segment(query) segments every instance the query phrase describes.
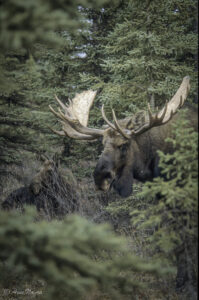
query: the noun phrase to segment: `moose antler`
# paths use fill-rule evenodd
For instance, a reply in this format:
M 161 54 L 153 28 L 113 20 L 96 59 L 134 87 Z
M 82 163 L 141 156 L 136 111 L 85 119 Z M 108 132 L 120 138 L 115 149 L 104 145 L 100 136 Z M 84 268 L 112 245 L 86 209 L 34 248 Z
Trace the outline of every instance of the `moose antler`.
M 124 129 L 122 128 L 117 120 L 114 110 L 112 110 L 113 120 L 114 120 L 114 124 L 113 124 L 106 118 L 103 107 L 102 110 L 102 115 L 104 119 L 109 126 L 116 131 L 117 131 L 125 138 L 129 139 L 133 136 L 139 135 L 140 134 L 148 130 L 153 127 L 162 125 L 168 122 L 177 111 L 178 109 L 182 107 L 188 95 L 188 93 L 190 89 L 190 78 L 191 77 L 188 76 L 184 77 L 182 82 L 179 88 L 176 93 L 171 100 L 167 103 L 165 105 L 160 111 L 154 114 L 152 112 L 149 103 L 148 106 L 148 122 L 147 122 L 137 130 L 131 129 L 133 130 Z
M 49 107 L 51 111 L 60 121 L 62 125 L 62 131 L 57 131 L 51 128 L 52 131 L 57 134 L 63 136 L 68 136 L 75 139 L 82 140 L 93 140 L 103 135 L 104 130 L 91 128 L 87 127 L 89 112 L 92 105 L 97 92 L 96 91 L 88 90 L 76 95 L 72 100 L 69 100 L 69 104 L 67 107 L 56 95 L 55 98 L 62 109 L 58 108 L 58 112 L 53 109 L 50 104 Z
M 56 100 L 62 109 L 61 111 L 60 107 L 57 112 L 49 105 L 51 111 L 60 121 L 62 125 L 62 131 L 58 131 L 51 128 L 52 131 L 57 134 L 63 136 L 68 136 L 75 139 L 82 140 L 93 140 L 100 137 L 104 134 L 105 129 L 96 129 L 87 127 L 89 112 L 92 105 L 97 92 L 96 91 L 88 90 L 76 95 L 74 99 L 70 100 L 68 106 L 64 104 L 55 96 Z M 140 134 L 148 130 L 153 127 L 162 125 L 168 122 L 177 111 L 184 103 L 188 95 L 190 88 L 190 76 L 185 76 L 179 88 L 176 93 L 173 97 L 161 110 L 154 114 L 151 110 L 148 104 L 148 119 L 138 130 L 132 129 L 131 130 L 124 128 L 122 128 L 116 117 L 114 110 L 112 112 L 114 123 L 113 125 L 107 118 L 104 111 L 104 104 L 101 111 L 103 118 L 110 128 L 118 132 L 126 139 L 130 139 L 132 137 Z
M 114 130 L 119 132 L 124 138 L 130 138 L 130 136 L 128 134 L 131 132 L 127 129 L 122 129 L 117 120 L 114 110 L 112 108 L 112 113 L 114 121 L 114 124 L 111 123 L 107 118 L 104 111 L 104 105 L 102 105 L 102 109 L 101 110 L 102 116 L 105 121 L 108 125 L 110 127 Z
M 184 77 L 182 82 L 179 88 L 176 93 L 168 103 L 166 103 L 164 107 L 158 112 L 154 114 L 151 111 L 149 104 L 148 103 L 148 107 L 149 121 L 142 126 L 142 127 L 137 130 L 133 130 L 131 131 L 131 135 L 138 135 L 144 132 L 153 127 L 162 125 L 168 122 L 173 116 L 177 111 L 178 109 L 182 107 L 188 95 L 190 88 L 190 78 L 191 77 L 188 76 Z

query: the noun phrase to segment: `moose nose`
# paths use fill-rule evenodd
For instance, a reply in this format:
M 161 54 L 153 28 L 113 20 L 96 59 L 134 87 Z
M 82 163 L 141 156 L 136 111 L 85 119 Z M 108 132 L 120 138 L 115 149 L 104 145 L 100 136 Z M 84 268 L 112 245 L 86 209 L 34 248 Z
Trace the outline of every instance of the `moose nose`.
M 111 171 L 108 170 L 104 167 L 99 169 L 97 168 L 95 169 L 93 174 L 94 176 L 95 183 L 97 184 L 97 185 L 101 183 L 101 181 L 102 181 L 106 179 L 108 180 L 109 179 L 113 176 L 111 176 Z
M 104 181 L 108 181 L 107 182 L 111 180 L 112 176 L 111 171 L 105 164 L 99 164 L 101 165 L 97 165 L 94 171 L 93 175 L 96 186 L 101 189 L 101 185 L 102 186 Z

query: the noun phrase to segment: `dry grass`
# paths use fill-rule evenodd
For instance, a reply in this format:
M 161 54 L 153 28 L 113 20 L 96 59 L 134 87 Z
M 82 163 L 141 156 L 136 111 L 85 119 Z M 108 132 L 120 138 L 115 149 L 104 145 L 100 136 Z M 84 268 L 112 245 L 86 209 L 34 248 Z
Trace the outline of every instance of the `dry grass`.
M 77 180 L 72 171 L 65 168 L 61 168 L 60 172 L 73 187 L 75 192 L 75 196 L 77 199 L 75 212 L 82 216 L 83 216 L 94 222 L 98 223 L 107 222 L 112 224 L 118 234 L 122 235 L 127 237 L 129 246 L 134 254 L 144 258 L 149 258 L 150 253 L 146 249 L 146 237 L 149 233 L 145 231 L 139 232 L 132 227 L 128 217 L 124 215 L 114 217 L 107 213 L 105 208 L 109 202 L 116 201 L 118 196 L 113 192 L 105 194 L 95 191 L 93 180 L 91 174 L 86 178 L 82 178 L 81 180 Z M 0 288 L 0 299 L 10 300 L 18 299 L 22 300 L 37 299 L 41 300 L 45 297 L 46 284 L 38 279 L 24 278 L 17 278 L 11 270 L 7 275 L 7 281 Z M 192 300 L 191 298 L 187 298 L 185 294 L 177 294 L 175 290 L 175 280 L 174 275 L 167 279 L 155 278 L 152 276 L 140 275 L 136 275 L 138 281 L 147 283 L 148 287 L 142 291 L 142 294 L 136 296 L 136 299 L 143 300 L 145 299 L 150 300 Z M 12 175 L 7 175 L 2 182 L 1 203 L 10 192 L 24 185 L 28 185 L 32 177 L 36 174 L 40 164 L 39 162 L 32 161 L 19 167 L 9 167 L 7 170 L 8 174 L 12 171 Z M 109 296 L 101 293 L 99 290 L 88 291 L 86 298 L 82 298 L 82 300 L 110 300 Z M 50 206 L 48 209 L 40 211 L 40 217 L 49 220 L 53 217 L 53 213 L 47 210 L 52 208 Z M 66 198 L 65 200 L 72 196 L 65 189 Z M 48 204 L 48 196 L 45 199 L 46 204 Z M 124 298 L 120 300 L 127 300 L 131 298 Z M 20 176 L 14 176 L 14 174 L 20 174 Z M 66 214 L 71 212 L 69 211 L 65 210 Z M 69 199 L 73 202 L 74 197 Z

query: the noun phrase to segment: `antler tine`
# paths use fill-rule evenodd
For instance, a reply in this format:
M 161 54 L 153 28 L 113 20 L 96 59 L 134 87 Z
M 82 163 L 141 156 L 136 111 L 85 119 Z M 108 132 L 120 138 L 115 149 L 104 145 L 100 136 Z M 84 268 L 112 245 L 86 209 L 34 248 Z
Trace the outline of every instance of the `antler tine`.
M 137 130 L 133 130 L 131 131 L 131 135 L 137 135 L 142 133 L 153 127 L 157 126 L 162 124 L 162 120 L 163 120 L 167 111 L 168 105 L 168 103 L 166 103 L 163 109 L 161 116 L 158 116 L 158 112 L 153 115 L 150 106 L 148 102 L 148 110 L 149 122 L 145 124 L 140 128 Z M 172 111 L 170 117 L 171 118 L 173 114 L 173 112 Z
M 94 136 L 78 133 L 78 132 L 74 130 L 72 133 L 70 128 L 70 130 L 66 130 L 63 126 L 63 130 L 65 134 L 64 135 L 77 140 L 84 140 L 88 141 L 91 140 L 95 140 L 96 138 L 97 137 L 92 137 Z
M 121 127 L 118 122 L 115 114 L 114 110 L 112 110 L 112 113 L 114 121 L 115 126 L 118 131 L 124 138 L 128 139 L 132 138 L 130 137 L 132 136 L 126 133 L 125 132 Z
M 162 115 L 159 117 L 159 121 L 160 119 L 161 123 L 164 118 L 166 114 L 168 107 L 168 101 L 167 101 L 163 109 Z M 158 112 L 157 114 L 157 119 L 158 117 Z
M 66 113 L 67 110 L 67 106 L 63 104 L 63 102 L 58 98 L 56 94 L 55 93 L 55 98 L 59 105 L 60 105 Z
M 101 110 L 102 116 L 104 120 L 112 129 L 116 130 L 115 126 L 108 120 L 105 114 L 104 109 L 104 105 L 103 103 Z
M 79 140 L 87 140 L 85 141 L 95 140 L 96 138 L 96 136 L 91 135 L 87 134 L 83 134 L 77 131 L 72 127 L 70 125 L 67 121 L 60 121 L 62 125 L 63 131 L 61 133 L 63 132 L 65 137 L 66 136 L 67 136 L 74 139 Z M 57 131 L 53 131 L 56 133 L 57 133 Z
M 150 107 L 148 103 L 148 109 L 149 121 L 142 126 L 142 127 L 137 130 L 133 130 L 131 131 L 131 135 L 137 135 L 142 133 L 153 127 L 165 124 L 170 120 L 177 111 L 178 109 L 182 107 L 188 95 L 188 93 L 190 89 L 190 78 L 191 77 L 188 76 L 184 77 L 182 82 L 180 86 L 175 94 L 170 101 L 166 103 L 162 110 L 158 112 L 153 115 Z
M 72 100 L 69 98 L 68 100 L 70 105 L 72 106 Z
M 64 131 L 58 131 L 47 125 L 48 128 L 54 133 L 58 135 L 64 137 L 62 136 L 66 136 L 65 135 Z
M 55 95 L 55 98 L 59 105 L 58 111 L 54 110 L 50 104 L 49 107 L 51 111 L 61 122 L 63 131 L 57 131 L 53 129 L 52 131 L 57 134 L 63 136 L 68 136 L 75 139 L 82 140 L 94 140 L 99 137 L 103 135 L 104 131 L 105 130 L 92 128 L 87 127 L 88 117 L 90 108 L 93 102 L 96 95 L 96 91 L 88 90 L 90 91 L 85 91 L 79 94 L 76 94 L 75 98 L 72 100 L 69 99 L 69 105 L 63 104 L 61 100 Z
M 68 123 L 70 119 L 65 113 L 65 115 L 63 114 L 60 108 L 58 108 L 58 111 L 60 112 L 56 112 L 51 106 L 50 104 L 49 107 L 51 111 L 52 111 L 55 116 L 56 116 L 61 120 L 65 122 L 67 121 Z
M 151 109 L 149 102 L 147 105 L 148 107 L 149 123 L 149 124 L 153 124 L 152 123 L 154 119 Z
M 61 136 L 67 136 L 79 140 L 94 140 L 103 134 L 104 130 L 97 129 L 91 128 L 86 127 L 87 122 L 86 118 L 88 118 L 89 111 L 95 96 L 96 92 L 89 90 L 77 95 L 79 98 L 75 97 L 72 101 L 69 98 L 69 105 L 63 104 L 61 100 L 55 95 L 55 98 L 59 105 L 58 111 L 54 110 L 50 104 L 49 107 L 52 113 L 58 118 L 62 125 L 62 131 L 58 131 L 50 128 L 53 132 Z M 85 115 L 85 120 L 82 119 Z
M 181 94 L 180 98 L 180 102 L 178 108 L 181 108 L 183 105 L 183 99 Z
M 162 124 L 164 124 L 168 122 L 171 118 L 177 111 L 178 109 L 182 107 L 188 95 L 190 88 L 190 78 L 191 77 L 188 76 L 184 77 L 180 86 L 175 94 L 172 98 L 168 103 L 166 112 L 164 117 L 162 120 Z M 159 116 L 162 115 L 162 109 L 158 114 Z M 173 111 L 172 113 L 170 112 Z
M 99 136 L 103 135 L 104 130 L 92 128 L 86 127 L 81 124 L 80 123 L 78 119 L 74 119 L 65 114 L 65 116 L 61 111 L 59 107 L 58 111 L 59 109 L 60 118 L 69 124 L 73 129 L 82 134 L 87 135 L 91 135 L 95 137 L 99 137 Z
M 66 111 L 65 116 L 59 107 L 58 109 L 61 119 L 63 119 L 64 121 L 68 121 L 69 122 L 74 120 L 69 116 L 68 116 Z
M 160 124 L 164 118 L 167 110 L 168 105 L 167 101 L 163 109 L 162 115 L 159 118 L 158 116 L 158 112 L 153 115 L 153 114 L 150 107 L 149 103 L 148 102 L 148 107 L 149 121 L 149 125 L 152 126 Z
M 63 116 L 59 113 L 54 110 L 50 104 L 49 107 L 51 111 L 54 115 L 60 119 L 64 120 L 63 119 Z

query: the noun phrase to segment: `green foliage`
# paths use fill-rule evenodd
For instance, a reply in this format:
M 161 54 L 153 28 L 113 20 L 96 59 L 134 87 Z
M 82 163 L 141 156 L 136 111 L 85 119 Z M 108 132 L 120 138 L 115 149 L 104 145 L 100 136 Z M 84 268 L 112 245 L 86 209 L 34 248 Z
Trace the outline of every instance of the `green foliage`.
M 158 265 L 153 265 L 143 262 L 130 254 L 125 242 L 123 239 L 115 236 L 106 225 L 95 225 L 77 216 L 71 216 L 67 218 L 62 222 L 58 221 L 46 222 L 47 221 L 33 222 L 36 216 L 30 208 L 23 216 L 15 212 L 9 213 L 1 212 L 0 223 L 0 249 L 1 247 L 0 259 L 5 263 L 0 267 L 4 269 L 6 264 L 9 269 L 17 270 L 18 274 L 25 274 L 28 272 L 47 282 L 47 287 L 44 293 L 45 298 L 50 299 L 80 299 L 93 290 L 97 289 L 108 294 L 111 299 L 121 299 L 122 295 L 125 295 L 131 299 L 136 290 L 140 285 L 133 276 L 133 272 L 147 272 L 155 274 L 163 274 L 169 270 L 161 270 Z M 6 285 L 2 277 L 1 284 Z
M 101 141 L 90 146 L 56 136 L 49 131 L 48 126 L 60 130 L 60 126 L 47 108 L 49 104 L 54 105 L 54 94 L 58 95 L 61 100 L 66 101 L 78 92 L 90 88 L 99 90 L 94 108 L 91 112 L 90 126 L 101 126 L 103 122 L 99 108 L 102 103 L 106 104 L 107 117 L 111 117 L 111 107 L 115 108 L 117 115 L 123 117 L 144 107 L 148 101 L 161 105 L 173 95 L 185 75 L 191 75 L 191 91 L 189 101 L 193 101 L 195 96 L 196 79 L 195 64 L 197 35 L 196 30 L 196 1 L 187 0 L 179 1 L 118 1 L 100 0 L 93 2 L 89 0 L 72 1 L 14 0 L 2 0 L 0 4 L 0 108 L 0 153 L 1 173 L 5 172 L 5 163 L 20 163 L 35 154 L 61 152 L 67 165 L 75 167 L 80 177 L 91 176 L 93 165 L 85 166 L 79 162 L 82 158 L 94 160 L 101 151 Z M 1 225 L 0 236 L 1 258 L 7 260 L 1 269 L 14 270 L 24 278 L 25 270 L 46 281 L 49 294 L 45 292 L 47 298 L 79 298 L 89 290 L 97 289 L 108 294 L 109 298 L 133 297 L 137 283 L 131 270 L 154 271 L 159 273 L 161 265 L 154 266 L 143 264 L 129 254 L 122 242 L 103 227 L 99 227 L 79 218 L 71 217 L 63 222 L 33 223 L 33 216 L 1 213 L 0 220 Z M 157 179 L 154 184 L 144 187 L 144 199 L 136 193 L 123 202 L 114 203 L 108 208 L 110 213 L 127 215 L 134 209 L 134 222 L 140 226 L 158 228 L 150 238 L 154 247 L 162 250 L 172 257 L 176 247 L 184 243 L 192 245 L 195 236 L 196 218 L 195 212 L 196 174 L 194 152 L 194 133 L 185 130 L 187 140 L 180 137 L 176 143 L 176 157 L 160 154 L 162 167 L 166 171 L 165 175 L 173 178 L 167 182 Z M 162 197 L 160 202 L 153 205 L 153 200 L 148 204 L 145 200 L 146 195 L 152 198 L 161 188 Z M 166 160 L 175 162 L 175 169 L 165 162 Z M 179 179 L 183 186 L 178 184 Z M 135 205 L 139 210 L 135 211 Z
M 88 31 L 89 24 L 86 20 L 82 12 L 83 6 L 90 8 L 94 7 L 98 10 L 109 4 L 108 0 L 92 2 L 88 0 L 76 1 L 55 1 L 30 0 L 26 1 L 22 0 L 1 1 L 0 18 L 1 25 L 0 34 L 0 106 L 1 108 L 0 119 L 1 130 L 0 151 L 2 155 L 0 160 L 2 164 L 17 163 L 21 163 L 21 158 L 31 157 L 31 153 L 39 153 L 60 151 L 63 139 L 57 137 L 49 130 L 48 126 L 59 128 L 48 109 L 48 105 L 53 102 L 55 92 L 61 98 L 68 96 L 71 97 L 77 92 L 76 88 L 79 80 L 79 73 L 84 69 L 78 68 L 80 58 L 79 53 L 85 46 L 85 41 L 83 37 L 84 31 Z M 113 5 L 118 4 L 116 0 Z
M 113 8 L 101 13 L 95 24 L 95 37 L 96 43 L 94 51 L 97 51 L 97 60 L 100 64 L 94 74 L 83 73 L 81 79 L 94 87 L 102 90 L 99 96 L 100 101 L 106 104 L 108 115 L 111 111 L 110 108 L 114 106 L 118 115 L 122 117 L 145 107 L 148 101 L 153 106 L 160 106 L 173 96 L 184 76 L 190 75 L 192 87 L 190 101 L 194 101 L 197 83 L 196 62 L 197 42 L 196 25 L 197 21 L 196 8 L 197 2 L 188 0 L 182 1 L 144 1 L 122 1 L 120 5 L 117 9 Z M 102 34 L 104 26 L 108 29 Z
M 197 36 L 195 30 L 195 1 L 186 0 L 182 3 L 168 1 L 144 3 L 137 1 L 115 1 L 110 5 L 109 1 L 98 1 L 94 4 L 85 0 L 78 2 L 59 1 L 55 3 L 51 1 L 38 1 L 10 0 L 1 2 L 0 20 L 3 25 L 1 29 L 0 74 L 0 104 L 1 108 L 0 121 L 2 138 L 0 142 L 0 148 L 2 155 L 1 162 L 6 164 L 12 162 L 20 163 L 20 159 L 13 142 L 15 138 L 19 149 L 23 148 L 29 151 L 25 155 L 31 156 L 31 153 L 39 153 L 60 151 L 75 158 L 79 154 L 73 150 L 76 143 L 65 138 L 63 150 L 63 139 L 51 133 L 48 126 L 59 130 L 60 126 L 48 109 L 48 104 L 54 104 L 54 94 L 58 95 L 62 101 L 67 101 L 68 97 L 72 98 L 76 93 L 89 88 L 97 89 L 99 92 L 96 98 L 95 105 L 90 114 L 90 126 L 100 127 L 103 123 L 100 111 L 101 103 L 106 103 L 107 117 L 111 118 L 111 107 L 115 108 L 118 117 L 123 117 L 144 107 L 153 97 L 156 105 L 162 104 L 173 95 L 183 77 L 187 74 L 191 76 L 191 95 L 189 99 L 193 99 L 195 91 L 195 60 Z M 79 152 L 83 152 L 89 156 L 91 152 L 78 144 Z M 92 153 L 100 154 L 100 147 L 94 143 Z
M 27 50 L 36 43 L 42 43 L 54 46 L 60 45 L 64 41 L 54 32 L 64 31 L 74 31 L 83 26 L 87 26 L 85 22 L 82 23 L 82 17 L 78 8 L 78 6 L 85 6 L 92 7 L 93 3 L 89 0 L 71 1 L 60 0 L 55 2 L 51 0 L 46 1 L 38 0 L 1 0 L 0 21 L 1 25 L 0 40 L 1 49 L 18 49 L 23 48 Z M 109 2 L 108 0 L 95 1 L 95 7 L 98 9 Z
M 149 236 L 150 244 L 150 249 L 159 250 L 171 259 L 175 259 L 176 249 L 191 249 L 191 260 L 194 260 L 197 240 L 197 215 L 198 207 L 197 203 L 198 187 L 198 151 L 197 149 L 198 135 L 193 129 L 188 126 L 188 120 L 181 119 L 174 127 L 174 137 L 166 140 L 171 143 L 175 151 L 173 154 L 165 154 L 159 151 L 160 161 L 160 167 L 165 178 L 155 178 L 152 182 L 148 182 L 144 185 L 143 190 L 140 195 L 149 201 L 146 208 L 141 211 L 137 210 L 132 210 L 132 217 L 133 224 L 138 226 L 138 228 L 149 228 L 154 229 L 153 235 Z M 158 194 L 159 201 L 154 199 Z
M 117 216 L 121 214 L 128 216 L 132 209 L 132 207 L 134 207 L 142 209 L 144 205 L 143 197 L 140 196 L 140 192 L 142 191 L 142 184 L 140 183 L 138 184 L 134 184 L 133 189 L 133 194 L 130 196 L 126 198 L 121 198 L 117 199 L 117 201 L 110 203 L 106 209 L 112 216 Z

